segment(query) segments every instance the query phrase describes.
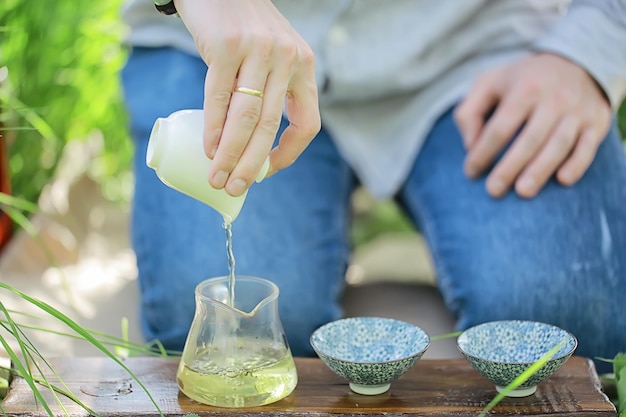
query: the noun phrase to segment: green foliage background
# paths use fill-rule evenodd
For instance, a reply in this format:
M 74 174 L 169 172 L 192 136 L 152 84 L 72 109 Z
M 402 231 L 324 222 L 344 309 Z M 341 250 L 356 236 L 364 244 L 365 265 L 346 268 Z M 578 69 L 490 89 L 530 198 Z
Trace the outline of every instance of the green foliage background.
M 4 139 L 9 147 L 11 179 L 14 195 L 35 202 L 55 169 L 65 145 L 70 141 L 83 140 L 94 134 L 104 136 L 104 153 L 91 163 L 90 174 L 103 184 L 106 195 L 113 199 L 124 199 L 123 183 L 128 182 L 132 149 L 126 126 L 127 121 L 120 90 L 118 76 L 126 57 L 126 52 L 121 44 L 125 29 L 119 20 L 120 0 L 1 0 L 0 5 L 0 71 L 0 102 L 3 122 L 8 129 Z

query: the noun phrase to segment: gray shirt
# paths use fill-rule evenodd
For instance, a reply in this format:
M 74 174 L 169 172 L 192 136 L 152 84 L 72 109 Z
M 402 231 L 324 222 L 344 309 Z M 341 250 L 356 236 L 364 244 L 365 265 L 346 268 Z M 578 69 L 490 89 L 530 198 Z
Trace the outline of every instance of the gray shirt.
M 324 127 L 330 131 L 339 149 L 368 190 L 377 197 L 389 197 L 397 191 L 406 177 L 433 123 L 465 94 L 480 72 L 512 61 L 535 51 L 552 51 L 580 64 L 593 76 L 608 96 L 613 107 L 617 108 L 626 95 L 626 0 L 457 0 L 273 0 L 275 4 L 312 48 L 316 56 L 316 75 L 320 92 L 320 109 Z M 150 0 L 129 0 L 122 14 L 131 28 L 128 43 L 141 46 L 172 46 L 197 55 L 193 42 L 179 18 L 158 15 Z

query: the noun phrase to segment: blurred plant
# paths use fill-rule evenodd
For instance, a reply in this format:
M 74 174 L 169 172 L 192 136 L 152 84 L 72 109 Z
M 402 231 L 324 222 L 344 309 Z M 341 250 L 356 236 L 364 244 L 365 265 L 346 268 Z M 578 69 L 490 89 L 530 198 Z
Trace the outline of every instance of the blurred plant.
M 624 139 L 624 143 L 626 146 L 626 100 L 624 100 L 624 101 L 619 109 L 617 113 L 617 125 L 619 128 L 620 132 L 622 135 L 622 139 Z
M 0 74 L 0 120 L 5 126 L 3 139 L 9 150 L 9 166 L 13 195 L 34 203 L 54 171 L 66 143 L 73 140 L 82 140 L 95 134 L 104 137 L 104 152 L 91 164 L 90 175 L 102 183 L 104 195 L 113 200 L 128 200 L 130 193 L 130 162 L 132 150 L 126 127 L 127 120 L 121 94 L 118 76 L 127 55 L 121 42 L 125 32 L 118 15 L 121 0 L 59 0 L 42 4 L 28 0 L 3 0 L 0 4 Z
M 613 365 L 613 374 L 603 376 L 603 386 L 608 392 L 608 394 L 614 403 L 617 409 L 618 417 L 626 417 L 626 353 L 619 353 L 612 359 L 600 358 L 600 360 L 614 364 Z

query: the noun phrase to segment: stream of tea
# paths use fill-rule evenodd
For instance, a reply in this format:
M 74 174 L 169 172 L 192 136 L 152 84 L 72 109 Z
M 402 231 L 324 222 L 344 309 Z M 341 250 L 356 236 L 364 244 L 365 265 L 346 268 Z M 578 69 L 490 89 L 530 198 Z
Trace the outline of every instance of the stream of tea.
M 225 230 L 226 240 L 227 258 L 228 262 L 229 274 L 228 299 L 228 304 L 234 308 L 235 302 L 235 264 L 236 264 L 233 250 L 232 231 L 232 222 L 224 223 L 223 225 Z

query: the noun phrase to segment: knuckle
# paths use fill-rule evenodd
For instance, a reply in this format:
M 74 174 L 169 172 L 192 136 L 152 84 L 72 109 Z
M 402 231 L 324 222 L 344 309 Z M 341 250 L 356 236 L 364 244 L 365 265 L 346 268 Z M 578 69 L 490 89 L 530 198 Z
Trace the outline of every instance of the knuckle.
M 304 136 L 311 138 L 315 137 L 321 129 L 321 121 L 319 117 L 314 117 L 316 118 L 312 118 L 302 125 L 301 128 Z
M 295 62 L 298 54 L 298 47 L 292 42 L 280 41 L 275 44 L 274 51 L 277 56 L 280 57 L 281 61 L 287 63 L 291 64 L 291 63 Z
M 233 175 L 243 179 L 249 184 L 253 183 L 258 171 L 260 170 L 260 166 L 256 167 L 252 165 L 245 163 L 242 162 L 238 163 L 233 171 Z
M 578 98 L 573 92 L 568 89 L 559 89 L 553 93 L 552 98 L 552 105 L 558 108 L 570 108 L 578 102 Z
M 293 164 L 294 164 L 297 158 L 297 156 L 293 155 L 288 155 L 279 162 L 275 168 L 281 170 L 287 168 Z
M 229 105 L 231 100 L 232 94 L 232 92 L 227 90 L 216 91 L 211 97 L 211 100 L 218 106 L 222 108 L 227 108 Z
M 307 67 L 313 67 L 315 64 L 315 56 L 312 50 L 309 45 L 305 44 L 299 47 L 297 53 L 298 51 L 299 59 L 301 64 Z
M 527 76 L 521 78 L 516 88 L 516 93 L 519 98 L 526 101 L 531 101 L 537 98 L 541 93 L 542 88 L 540 84 L 536 79 L 532 77 Z
M 490 136 L 498 140 L 503 140 L 508 139 L 511 135 L 510 130 L 507 124 L 503 121 L 498 121 L 500 120 L 509 119 L 504 117 L 495 121 L 491 124 L 489 128 L 489 132 Z
M 272 135 L 275 135 L 280 125 L 281 119 L 280 115 L 270 115 L 263 117 L 259 120 L 257 124 L 257 128 L 264 132 L 268 133 Z
M 220 41 L 219 43 L 224 50 L 232 52 L 239 50 L 244 42 L 244 36 L 240 31 L 236 30 L 229 30 L 227 29 L 220 32 Z
M 254 126 L 258 123 L 260 115 L 260 108 L 257 106 L 245 106 L 240 110 L 236 112 L 235 117 L 238 123 L 242 124 L 246 126 Z
M 555 145 L 560 149 L 564 151 L 569 151 L 574 145 L 576 141 L 576 134 L 571 132 L 563 132 L 554 138 Z
M 320 132 L 321 128 L 321 124 L 318 119 L 318 121 L 315 123 L 311 124 L 308 130 L 305 130 L 305 131 L 307 135 L 308 136 L 312 138 L 316 136 Z
M 221 166 L 231 172 L 238 161 L 240 157 L 240 152 L 234 149 L 228 148 L 220 149 L 220 158 Z
M 602 135 L 590 129 L 586 134 L 582 134 L 578 140 L 578 144 L 583 146 L 587 149 L 595 149 L 603 139 Z
M 251 47 L 251 49 L 256 55 L 260 56 L 263 61 L 269 61 L 276 47 L 273 37 L 264 33 L 262 34 L 255 35 L 254 39 L 249 42 L 254 44 Z

